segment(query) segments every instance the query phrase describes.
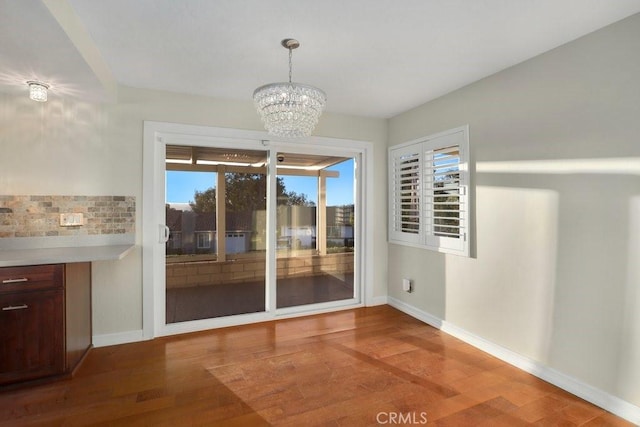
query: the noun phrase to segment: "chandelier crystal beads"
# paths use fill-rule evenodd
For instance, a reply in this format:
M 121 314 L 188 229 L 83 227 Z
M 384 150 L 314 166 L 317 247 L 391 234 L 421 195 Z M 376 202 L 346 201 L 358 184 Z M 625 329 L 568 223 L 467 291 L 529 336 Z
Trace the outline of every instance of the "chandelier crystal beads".
M 299 42 L 293 39 L 285 39 L 281 43 L 289 52 L 289 81 L 269 84 L 260 87 L 255 90 L 253 95 L 255 105 L 269 134 L 280 137 L 293 138 L 309 136 L 317 124 L 326 103 L 326 96 L 323 91 L 310 85 L 295 83 L 291 81 L 292 69 L 292 50 L 299 47 Z

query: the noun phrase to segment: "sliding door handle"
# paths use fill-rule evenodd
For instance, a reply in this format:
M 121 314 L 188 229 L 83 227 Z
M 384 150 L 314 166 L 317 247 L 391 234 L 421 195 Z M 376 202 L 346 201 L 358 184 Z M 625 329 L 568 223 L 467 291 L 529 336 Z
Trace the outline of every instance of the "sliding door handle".
M 163 224 L 159 224 L 159 243 L 166 243 L 169 239 L 170 235 L 170 231 L 169 227 Z

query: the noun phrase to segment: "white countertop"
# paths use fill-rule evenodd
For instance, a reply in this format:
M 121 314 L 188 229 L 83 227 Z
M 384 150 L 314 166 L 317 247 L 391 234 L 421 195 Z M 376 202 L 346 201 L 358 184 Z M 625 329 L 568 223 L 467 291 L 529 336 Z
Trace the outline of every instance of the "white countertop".
M 25 249 L 12 250 L 8 249 L 0 250 L 0 267 L 68 263 L 113 260 L 118 260 L 124 258 L 134 247 L 134 245 L 110 245 L 106 246 L 66 247 L 59 248 Z
M 0 267 L 85 262 L 97 261 L 118 260 L 122 259 L 135 247 L 132 236 L 121 236 L 117 238 L 75 238 L 71 239 L 39 238 L 0 239 Z

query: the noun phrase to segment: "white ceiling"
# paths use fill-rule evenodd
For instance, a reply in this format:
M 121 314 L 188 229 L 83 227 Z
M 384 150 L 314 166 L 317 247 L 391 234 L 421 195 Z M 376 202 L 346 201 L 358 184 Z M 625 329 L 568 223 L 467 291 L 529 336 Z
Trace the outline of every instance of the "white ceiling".
M 319 87 L 328 94 L 327 110 L 333 112 L 387 118 L 568 42 L 640 11 L 640 0 L 230 0 L 0 0 L 0 91 L 13 92 L 26 89 L 24 82 L 30 79 L 40 79 L 52 84 L 52 95 L 68 95 L 91 101 L 107 101 L 113 83 L 142 88 L 156 89 L 249 101 L 256 86 L 288 79 L 288 51 L 279 45 L 282 38 L 293 37 L 300 41 L 301 47 L 293 52 L 293 80 Z

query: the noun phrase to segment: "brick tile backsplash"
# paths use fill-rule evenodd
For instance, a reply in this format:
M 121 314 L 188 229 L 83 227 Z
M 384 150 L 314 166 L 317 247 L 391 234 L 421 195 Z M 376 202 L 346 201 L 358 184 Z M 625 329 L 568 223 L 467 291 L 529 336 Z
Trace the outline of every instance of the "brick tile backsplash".
M 27 195 L 0 195 L 0 238 L 25 237 L 66 236 L 88 235 L 127 234 L 135 232 L 135 197 L 129 196 L 67 196 L 51 195 L 47 196 Z M 60 217 L 61 213 L 82 213 L 84 218 L 84 224 L 80 226 L 64 227 L 60 226 Z

